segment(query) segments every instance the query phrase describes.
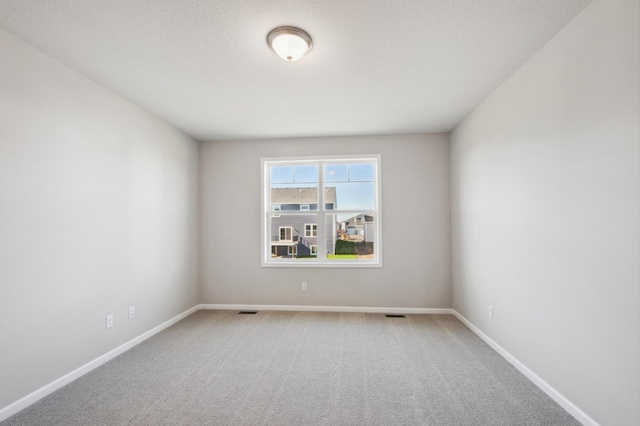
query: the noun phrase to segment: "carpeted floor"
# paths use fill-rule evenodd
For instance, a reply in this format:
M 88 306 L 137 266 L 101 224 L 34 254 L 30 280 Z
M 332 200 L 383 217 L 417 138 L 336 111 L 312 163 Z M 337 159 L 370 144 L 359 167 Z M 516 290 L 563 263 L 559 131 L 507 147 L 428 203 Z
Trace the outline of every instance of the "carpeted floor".
M 234 311 L 199 311 L 194 314 L 1 423 L 2 426 L 31 425 L 395 425 L 580 425 L 572 417 L 451 315 L 409 315 L 405 318 L 387 318 L 382 314 L 287 312 L 262 311 L 254 315 L 241 315 Z

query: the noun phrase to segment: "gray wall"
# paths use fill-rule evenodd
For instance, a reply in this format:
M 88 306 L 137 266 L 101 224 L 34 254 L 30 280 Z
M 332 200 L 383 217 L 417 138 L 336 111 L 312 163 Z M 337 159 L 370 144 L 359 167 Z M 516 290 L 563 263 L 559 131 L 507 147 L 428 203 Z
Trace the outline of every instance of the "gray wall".
M 388 307 L 447 308 L 451 306 L 449 231 L 449 151 L 447 135 L 415 135 L 243 141 L 219 141 L 202 143 L 201 154 L 202 303 Z M 260 260 L 260 158 L 266 157 L 321 155 L 381 154 L 383 233 L 383 268 L 262 268 Z M 308 281 L 309 291 L 301 291 L 301 281 Z
M 199 293 L 197 271 L 198 173 L 197 142 L 0 30 L 0 409 L 197 304 Z M 105 315 L 115 315 L 115 327 L 105 330 Z M 136 305 L 137 318 L 127 320 L 128 306 Z
M 596 0 L 459 125 L 451 135 L 452 177 L 451 181 L 454 308 L 544 380 L 602 425 L 640 425 L 639 408 L 640 311 L 639 272 L 639 139 L 639 13 L 637 0 Z M 496 309 L 493 321 L 487 315 L 488 304 Z

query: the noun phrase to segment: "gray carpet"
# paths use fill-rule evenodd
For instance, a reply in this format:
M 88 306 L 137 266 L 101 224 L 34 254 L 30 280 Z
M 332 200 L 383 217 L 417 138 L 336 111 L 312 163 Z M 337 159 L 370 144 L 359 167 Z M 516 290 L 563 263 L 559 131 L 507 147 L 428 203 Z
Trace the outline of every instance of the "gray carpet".
M 2 425 L 397 425 L 580 425 L 572 417 L 451 315 L 409 315 L 405 318 L 387 318 L 381 314 L 286 312 L 262 311 L 255 315 L 240 315 L 235 311 L 199 311 L 194 314 L 8 419 Z

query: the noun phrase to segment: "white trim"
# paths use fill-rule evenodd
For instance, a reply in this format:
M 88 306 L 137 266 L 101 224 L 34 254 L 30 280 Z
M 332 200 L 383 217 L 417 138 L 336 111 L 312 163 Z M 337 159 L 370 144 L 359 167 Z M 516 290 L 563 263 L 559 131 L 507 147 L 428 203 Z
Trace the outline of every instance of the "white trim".
M 381 211 L 382 205 L 381 182 L 381 154 L 366 154 L 364 155 L 308 156 L 296 157 L 265 157 L 260 159 L 261 165 L 261 200 L 263 207 L 261 226 L 261 267 L 315 267 L 344 267 L 348 268 L 371 267 L 382 268 L 382 216 Z M 360 259 L 344 259 L 337 261 L 326 258 L 327 250 L 325 238 L 319 238 L 317 258 L 312 262 L 296 261 L 289 259 L 274 258 L 271 254 L 270 246 L 273 236 L 271 232 L 272 226 L 273 212 L 269 213 L 271 200 L 270 167 L 276 164 L 280 166 L 293 166 L 308 164 L 318 165 L 318 209 L 313 211 L 317 218 L 317 236 L 327 235 L 327 214 L 333 215 L 349 213 L 349 210 L 335 210 L 335 204 L 331 210 L 327 210 L 324 195 L 325 181 L 324 170 L 327 164 L 337 163 L 354 164 L 373 164 L 374 180 L 374 209 L 366 211 L 375 217 L 375 223 L 373 259 L 365 261 Z M 301 216 L 307 214 L 307 210 L 301 210 L 308 205 L 301 204 L 298 210 L 285 213 L 296 213 Z M 336 234 L 336 224 L 332 222 L 331 225 L 334 235 Z M 365 213 L 361 210 L 357 210 L 360 214 Z M 305 238 L 311 238 L 304 233 Z M 335 246 L 332 254 L 335 255 Z
M 270 231 L 272 218 L 267 215 L 260 220 L 261 244 L 261 265 L 264 266 L 267 261 L 267 249 L 269 253 L 268 257 L 271 258 L 272 245 L 271 242 Z M 261 173 L 261 188 L 260 193 L 262 210 L 266 212 L 271 210 L 269 197 L 267 197 L 263 188 L 268 179 L 266 175 L 268 171 L 268 167 L 265 166 L 265 163 L 262 159 L 260 163 Z
M 511 354 L 454 309 L 451 309 L 453 315 L 499 354 L 516 368 L 551 398 L 581 423 L 586 426 L 599 426 L 599 424 L 544 380 Z
M 371 160 L 380 158 L 380 154 L 353 154 L 351 155 L 321 155 L 299 156 L 268 157 L 261 158 L 261 163 L 270 162 L 277 162 L 284 166 L 291 165 L 298 165 L 299 163 L 303 163 L 321 161 L 334 161 L 339 162 L 362 163 L 366 163 Z
M 402 314 L 449 314 L 454 316 L 523 374 L 550 397 L 585 426 L 600 426 L 598 423 L 559 392 L 455 310 L 448 308 L 420 308 L 386 307 L 320 306 L 294 305 L 251 305 L 229 304 L 199 304 L 157 326 L 135 338 L 106 353 L 5 407 L 0 409 L 0 421 L 3 421 L 41 399 L 107 362 L 126 351 L 190 315 L 198 310 L 253 310 L 276 311 L 330 312 L 377 313 Z
M 392 307 L 363 307 L 341 306 L 319 306 L 297 305 L 253 305 L 231 304 L 201 304 L 198 309 L 211 310 L 227 310 L 282 311 L 326 312 L 341 312 L 364 313 L 424 314 L 449 314 L 453 315 L 453 310 L 446 308 L 414 308 Z
M 72 371 L 42 387 L 22 398 L 0 409 L 0 421 L 3 421 L 48 395 L 116 357 L 124 352 L 174 324 L 200 309 L 200 305 L 196 305 L 188 310 L 172 318 L 144 333 Z
M 282 258 L 275 261 L 260 266 L 267 268 L 279 268 L 283 267 L 290 268 L 302 267 L 300 268 L 317 267 L 344 268 L 379 268 L 383 265 L 374 261 L 359 260 L 356 264 L 356 260 L 329 261 L 330 260 L 319 263 L 314 259 L 308 261 L 298 258 L 294 259 L 288 258 Z M 320 249 L 318 255 L 320 255 Z

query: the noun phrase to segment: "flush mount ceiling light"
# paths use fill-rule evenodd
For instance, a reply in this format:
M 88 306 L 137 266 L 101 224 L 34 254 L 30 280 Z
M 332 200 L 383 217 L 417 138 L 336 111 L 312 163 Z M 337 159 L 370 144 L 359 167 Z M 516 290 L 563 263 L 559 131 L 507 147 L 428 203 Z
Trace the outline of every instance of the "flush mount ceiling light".
M 312 47 L 312 40 L 308 33 L 298 28 L 285 26 L 273 29 L 268 35 L 267 40 L 269 46 L 282 58 L 290 62 L 296 61 L 306 54 Z

